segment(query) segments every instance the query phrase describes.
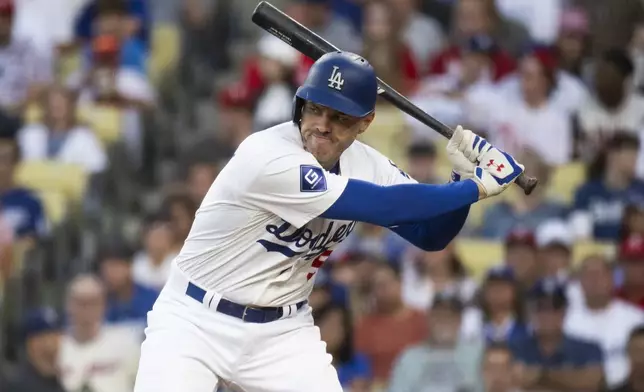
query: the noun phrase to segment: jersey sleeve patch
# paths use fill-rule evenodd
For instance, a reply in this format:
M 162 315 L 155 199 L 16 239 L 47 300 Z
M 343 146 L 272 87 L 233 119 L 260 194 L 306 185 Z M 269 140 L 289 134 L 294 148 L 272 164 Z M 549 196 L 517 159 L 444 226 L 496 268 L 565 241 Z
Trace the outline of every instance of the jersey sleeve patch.
M 327 190 L 327 184 L 323 169 L 322 168 L 310 165 L 300 165 L 300 192 L 323 192 Z

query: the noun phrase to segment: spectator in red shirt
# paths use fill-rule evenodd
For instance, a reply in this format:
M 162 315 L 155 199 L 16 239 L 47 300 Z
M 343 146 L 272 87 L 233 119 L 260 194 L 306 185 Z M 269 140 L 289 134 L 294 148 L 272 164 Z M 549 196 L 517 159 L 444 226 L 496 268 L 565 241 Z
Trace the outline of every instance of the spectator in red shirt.
M 413 86 L 418 76 L 417 67 L 414 62 L 412 54 L 409 48 L 404 42 L 401 33 L 402 26 L 397 23 L 393 7 L 384 0 L 375 0 L 370 2 L 365 6 L 364 17 L 364 42 L 362 55 L 371 63 L 378 75 L 390 85 L 401 92 L 408 90 Z
M 623 270 L 623 283 L 621 287 L 617 292 L 618 297 L 631 303 L 644 310 L 644 236 L 637 234 L 633 234 L 623 240 L 620 246 L 618 258 L 620 266 Z
M 459 65 L 462 54 L 462 47 L 470 37 L 480 35 L 490 36 L 502 49 L 493 55 L 492 60 L 494 65 L 493 78 L 496 81 L 513 72 L 516 67 L 512 54 L 519 54 L 528 38 L 527 31 L 519 26 L 503 20 L 499 15 L 493 2 L 488 0 L 459 0 L 454 7 L 454 21 L 452 27 L 453 44 L 435 57 L 430 66 L 430 74 L 441 74 L 454 72 Z
M 372 312 L 358 321 L 355 332 L 356 342 L 356 349 L 366 355 L 372 364 L 374 381 L 379 385 L 387 382 L 395 360 L 405 349 L 422 341 L 426 338 L 427 330 L 426 319 L 423 313 L 411 309 L 404 306 L 401 296 L 401 284 L 398 271 L 391 265 L 383 263 L 379 265 L 374 273 L 372 283 L 372 293 L 375 306 Z

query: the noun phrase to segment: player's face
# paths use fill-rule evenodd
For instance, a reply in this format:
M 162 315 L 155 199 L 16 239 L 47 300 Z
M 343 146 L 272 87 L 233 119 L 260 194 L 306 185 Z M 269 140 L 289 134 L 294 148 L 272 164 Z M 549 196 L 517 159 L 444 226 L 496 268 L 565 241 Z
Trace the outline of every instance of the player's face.
M 358 135 L 364 132 L 375 116 L 372 114 L 363 118 L 359 118 L 347 115 L 329 108 L 309 102 L 306 102 L 303 109 L 301 124 L 301 133 L 303 142 L 306 150 L 313 154 L 320 163 L 325 169 L 330 170 L 338 161 L 342 152 L 348 148 L 356 139 Z

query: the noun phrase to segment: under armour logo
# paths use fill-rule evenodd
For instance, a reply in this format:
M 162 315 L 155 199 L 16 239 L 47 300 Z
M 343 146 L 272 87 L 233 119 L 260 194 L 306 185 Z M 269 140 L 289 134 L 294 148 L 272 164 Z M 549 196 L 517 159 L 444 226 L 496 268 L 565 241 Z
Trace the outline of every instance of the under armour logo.
M 496 167 L 497 172 L 501 172 L 504 167 L 505 167 L 503 163 L 499 165 L 498 165 L 494 163 L 494 159 L 490 159 L 488 165 L 487 163 L 487 167 L 494 166 L 492 167 Z
M 340 91 L 342 90 L 342 86 L 344 85 L 344 80 L 342 76 L 341 72 L 338 71 L 339 67 L 337 66 L 333 66 L 333 70 L 331 75 L 329 79 L 328 78 L 329 83 L 328 86 L 332 88 L 334 88 Z

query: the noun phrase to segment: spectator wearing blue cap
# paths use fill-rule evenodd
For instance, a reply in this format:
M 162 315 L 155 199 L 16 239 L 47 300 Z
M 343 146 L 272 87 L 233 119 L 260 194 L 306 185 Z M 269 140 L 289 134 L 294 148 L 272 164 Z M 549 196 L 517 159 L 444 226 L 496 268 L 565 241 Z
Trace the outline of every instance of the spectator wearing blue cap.
M 0 388 L 4 392 L 64 392 L 63 388 L 59 382 L 57 371 L 57 358 L 59 350 L 61 335 L 61 325 L 59 316 L 55 310 L 48 308 L 30 311 L 26 316 L 22 324 L 22 330 L 25 346 L 25 361 L 21 363 L 17 372 L 14 377 L 9 379 L 6 388 Z
M 514 277 L 514 272 L 508 266 L 501 266 L 490 269 L 481 287 L 480 304 L 482 333 L 487 343 L 508 343 L 520 341 L 528 337 L 528 331 L 526 327 L 522 293 L 521 289 Z
M 532 331 L 529 337 L 512 345 L 513 355 L 520 364 L 519 374 L 522 387 L 529 390 L 562 391 L 597 391 L 602 384 L 604 374 L 602 369 L 603 355 L 600 347 L 594 343 L 573 337 L 565 333 L 563 328 L 567 305 L 567 300 L 565 288 L 554 280 L 542 280 L 537 283 L 529 293 L 528 302 L 528 313 Z

